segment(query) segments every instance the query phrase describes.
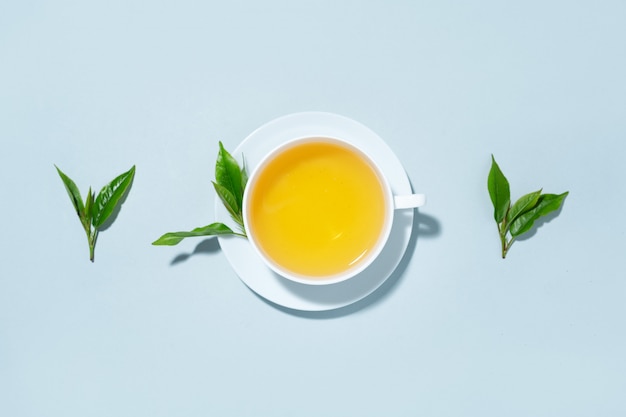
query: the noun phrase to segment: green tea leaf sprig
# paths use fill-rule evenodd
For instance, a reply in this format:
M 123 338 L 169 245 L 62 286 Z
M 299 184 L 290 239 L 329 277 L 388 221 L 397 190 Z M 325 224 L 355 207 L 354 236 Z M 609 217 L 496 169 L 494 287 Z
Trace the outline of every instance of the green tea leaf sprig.
M 172 232 L 166 233 L 151 244 L 155 245 L 162 245 L 171 246 L 176 245 L 184 239 L 188 237 L 227 235 L 234 235 L 243 237 L 247 237 L 243 220 L 243 196 L 248 177 L 245 163 L 240 167 L 235 158 L 226 150 L 221 142 L 219 142 L 219 150 L 215 167 L 215 181 L 212 181 L 214 189 L 232 218 L 239 228 L 238 232 L 233 230 L 228 226 L 219 222 L 212 223 L 206 226 L 196 228 L 190 231 L 182 232 Z
M 109 183 L 103 187 L 97 195 L 89 188 L 85 201 L 83 202 L 80 192 L 74 181 L 65 174 L 55 165 L 57 171 L 64 185 L 76 212 L 86 233 L 89 247 L 90 261 L 94 263 L 95 247 L 99 232 L 104 228 L 107 220 L 111 219 L 111 215 L 118 207 L 123 197 L 127 192 L 134 178 L 135 170 L 134 165 L 126 172 L 118 176 Z
M 494 218 L 498 227 L 498 231 L 501 242 L 501 254 L 504 259 L 514 241 L 521 235 L 529 231 L 533 226 L 535 221 L 560 208 L 569 191 L 561 194 L 543 194 L 541 189 L 527 194 L 519 198 L 515 203 L 511 205 L 509 182 L 500 169 L 492 154 L 492 163 L 488 178 L 488 190 L 494 209 Z

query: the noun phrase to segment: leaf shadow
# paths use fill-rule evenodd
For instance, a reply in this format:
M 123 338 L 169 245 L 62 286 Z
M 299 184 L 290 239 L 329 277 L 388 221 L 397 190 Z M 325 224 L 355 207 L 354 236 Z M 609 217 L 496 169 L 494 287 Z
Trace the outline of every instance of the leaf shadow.
M 200 255 L 210 255 L 215 253 L 221 250 L 217 237 L 210 237 L 198 243 L 192 252 L 178 254 L 170 263 L 172 266 L 186 261 L 193 256 Z
M 129 195 L 134 183 L 134 176 L 128 187 L 111 213 L 111 214 L 103 224 L 98 228 L 99 232 L 104 231 L 111 227 L 114 222 L 118 216 L 120 212 L 122 207 L 126 201 Z

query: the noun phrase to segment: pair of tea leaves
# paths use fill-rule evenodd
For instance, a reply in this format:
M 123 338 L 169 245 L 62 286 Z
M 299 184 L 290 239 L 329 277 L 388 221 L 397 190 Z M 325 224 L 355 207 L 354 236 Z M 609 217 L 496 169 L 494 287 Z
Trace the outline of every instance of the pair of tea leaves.
M 498 226 L 498 230 L 501 242 L 501 253 L 503 260 L 516 238 L 530 230 L 538 219 L 558 210 L 565 198 L 569 192 L 565 192 L 561 194 L 543 194 L 542 189 L 527 194 L 519 198 L 515 203 L 511 205 L 509 182 L 500 169 L 492 154 L 492 163 L 488 178 L 488 191 L 494 207 L 494 218 Z
M 87 235 L 90 256 L 90 260 L 94 263 L 95 247 L 98 235 L 120 203 L 121 200 L 129 188 L 133 180 L 135 172 L 135 167 L 134 165 L 126 172 L 118 176 L 108 184 L 103 187 L 97 195 L 90 187 L 84 203 L 79 190 L 74 181 L 71 179 L 55 165 L 56 170 L 61 178 L 76 212 Z
M 218 222 L 214 223 L 188 231 L 166 233 L 151 244 L 156 245 L 164 245 L 171 246 L 176 245 L 184 239 L 188 237 L 213 236 L 220 235 L 235 235 L 247 238 L 243 220 L 243 194 L 248 180 L 248 176 L 245 163 L 240 167 L 235 158 L 226 150 L 221 142 L 219 142 L 219 150 L 215 168 L 215 181 L 212 182 L 215 190 L 228 212 L 239 228 L 241 232 L 236 232 L 223 223 Z

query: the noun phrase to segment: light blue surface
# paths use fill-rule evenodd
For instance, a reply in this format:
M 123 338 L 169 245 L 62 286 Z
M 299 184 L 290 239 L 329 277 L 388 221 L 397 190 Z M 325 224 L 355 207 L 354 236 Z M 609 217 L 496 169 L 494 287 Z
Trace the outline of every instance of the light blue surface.
M 0 416 L 90 416 L 626 416 L 626 363 L 624 243 L 626 104 L 626 4 L 622 1 L 535 1 L 523 2 L 379 1 L 148 2 L 14 1 L 0 5 L 0 175 L 2 185 L 0 259 Z M 428 195 L 428 204 L 416 214 L 416 232 L 400 271 L 370 298 L 342 310 L 317 314 L 290 312 L 262 301 L 239 280 L 213 240 L 193 239 L 173 248 L 152 247 L 149 243 L 166 231 L 192 228 L 212 222 L 214 197 L 210 184 L 219 139 L 232 150 L 254 129 L 277 116 L 304 110 L 334 111 L 365 124 L 383 137 L 403 162 L 415 189 Z M 510 181 L 514 198 L 541 187 L 547 192 L 571 191 L 561 212 L 529 239 L 517 242 L 503 262 L 485 183 L 493 152 Z M 99 236 L 95 264 L 88 262 L 87 241 L 52 164 L 73 177 L 84 194 L 90 185 L 97 189 L 135 163 L 138 171 L 131 192 L 114 224 Z

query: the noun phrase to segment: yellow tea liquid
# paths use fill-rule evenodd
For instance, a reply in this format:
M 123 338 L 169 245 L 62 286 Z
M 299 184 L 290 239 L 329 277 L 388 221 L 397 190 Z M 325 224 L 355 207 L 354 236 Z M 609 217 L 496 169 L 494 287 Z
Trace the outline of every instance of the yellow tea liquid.
M 278 264 L 297 274 L 321 277 L 343 272 L 359 262 L 375 245 L 383 229 L 385 216 L 385 191 L 374 170 L 362 156 L 345 146 L 321 140 L 313 142 L 305 142 L 285 150 L 268 163 L 260 174 L 249 198 L 249 230 L 254 230 L 254 235 L 261 250 Z

